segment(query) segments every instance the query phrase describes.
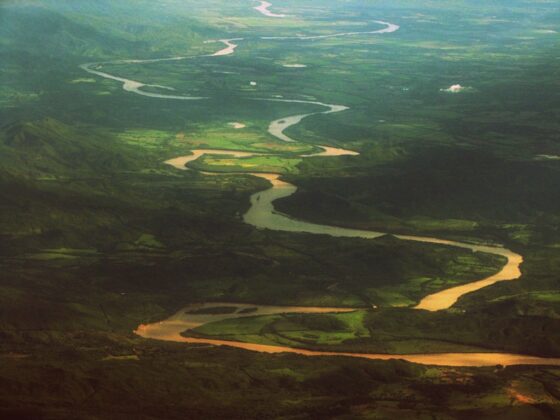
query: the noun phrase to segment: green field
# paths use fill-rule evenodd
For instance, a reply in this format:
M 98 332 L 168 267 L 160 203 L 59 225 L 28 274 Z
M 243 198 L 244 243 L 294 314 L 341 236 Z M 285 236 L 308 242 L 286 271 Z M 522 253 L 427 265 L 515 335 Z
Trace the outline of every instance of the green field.
M 270 7 L 286 18 L 267 18 L 253 9 L 258 2 L 217 0 L 119 1 L 10 0 L 0 3 L 0 398 L 0 417 L 17 418 L 323 418 L 551 419 L 560 416 L 560 369 L 550 367 L 437 368 L 409 363 L 259 354 L 232 349 L 142 339 L 131 332 L 141 324 L 164 320 L 189 303 L 216 302 L 217 312 L 227 311 L 218 302 L 357 308 L 346 314 L 287 314 L 223 320 L 186 331 L 186 335 L 326 350 L 393 353 L 494 351 L 560 357 L 560 159 L 560 119 L 558 1 L 439 1 L 285 0 Z M 451 247 L 399 240 L 390 235 L 371 240 L 260 230 L 242 222 L 252 194 L 270 187 L 265 180 L 239 172 L 275 172 L 297 187 L 296 193 L 275 203 L 276 211 L 313 223 L 506 246 L 523 256 L 522 277 L 465 295 L 450 309 L 433 313 L 411 309 L 425 295 L 489 276 L 503 267 L 504 258 Z M 253 157 L 204 155 L 183 172 L 163 163 L 201 148 L 255 152 Z M 195 101 L 147 97 L 123 89 L 123 81 L 98 77 L 79 66 L 93 62 L 97 71 L 140 82 L 144 93 L 205 97 Z M 313 114 L 285 132 L 295 143 L 282 142 L 266 131 L 272 121 L 300 114 Z M 380 30 L 380 20 L 400 25 L 398 32 L 313 39 L 280 39 Z M 359 151 L 359 156 L 303 157 L 320 151 L 319 144 Z M 327 108 L 303 102 L 291 103 L 261 99 L 316 101 L 350 107 L 341 113 L 319 114 Z M 209 57 L 226 45 L 207 40 L 239 39 L 234 55 Z M 218 176 L 203 175 L 199 170 L 222 173 Z M 130 62 L 174 57 L 169 61 Z

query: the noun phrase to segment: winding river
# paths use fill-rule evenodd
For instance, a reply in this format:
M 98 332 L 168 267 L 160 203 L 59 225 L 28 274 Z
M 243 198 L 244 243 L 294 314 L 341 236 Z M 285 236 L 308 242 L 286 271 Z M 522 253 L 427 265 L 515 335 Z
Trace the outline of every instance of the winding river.
M 157 323 L 140 325 L 135 333 L 146 338 L 180 342 L 227 346 L 267 353 L 295 353 L 307 356 L 342 356 L 385 360 L 398 358 L 412 362 L 433 365 L 460 366 L 471 366 L 529 364 L 545 364 L 560 365 L 560 359 L 544 358 L 503 353 L 456 353 L 395 355 L 381 354 L 315 351 L 282 346 L 276 346 L 221 340 L 183 337 L 180 332 L 211 322 L 234 317 L 284 313 L 324 313 L 347 312 L 355 309 L 346 308 L 293 307 L 250 305 L 227 303 L 208 303 L 188 306 L 166 320 Z M 262 178 L 270 182 L 270 187 L 251 196 L 251 206 L 243 217 L 244 222 L 257 228 L 289 232 L 329 235 L 335 237 L 374 239 L 389 233 L 317 224 L 293 218 L 275 210 L 273 201 L 293 195 L 297 191 L 297 187 L 280 179 L 281 175 L 274 173 L 248 173 L 243 174 Z M 507 261 L 503 268 L 496 274 L 474 282 L 444 290 L 425 297 L 414 309 L 435 311 L 449 308 L 462 296 L 501 281 L 514 280 L 521 276 L 520 265 L 523 260 L 522 256 L 504 247 L 474 244 L 430 237 L 407 235 L 394 235 L 397 239 L 456 247 L 503 256 Z M 103 71 L 103 66 L 109 64 L 137 64 L 181 60 L 198 57 L 181 57 L 141 60 L 124 60 L 109 62 L 84 64 L 80 66 L 83 70 L 100 77 L 121 82 L 125 91 L 153 98 L 177 100 L 202 100 L 206 97 L 147 92 L 142 87 L 150 87 L 166 91 L 174 91 L 171 87 L 144 83 L 113 75 Z M 267 130 L 270 135 L 283 142 L 295 142 L 284 132 L 289 128 L 314 115 L 336 113 L 348 110 L 346 106 L 305 100 L 266 98 L 250 98 L 250 100 L 314 105 L 322 109 L 315 112 L 288 116 L 271 122 Z M 225 155 L 242 158 L 266 154 L 242 151 L 210 149 L 195 149 L 190 155 L 177 157 L 164 162 L 180 170 L 188 170 L 187 165 L 205 155 Z M 400 26 L 382 21 L 374 21 L 386 27 L 373 31 L 340 33 L 316 36 L 276 37 L 259 37 L 265 40 L 313 40 L 336 37 L 372 34 L 385 34 L 397 31 Z M 321 145 L 321 152 L 299 156 L 303 158 L 316 157 L 357 156 L 358 152 L 329 146 Z M 197 314 L 192 311 L 210 306 L 234 306 L 241 309 L 251 306 L 252 310 L 246 313 L 237 311 L 224 315 Z M 233 54 L 238 45 L 234 43 L 244 38 L 232 38 L 207 42 L 220 42 L 226 47 L 204 57 L 220 57 Z M 261 5 L 255 8 L 265 16 L 274 17 L 285 17 L 268 11 L 271 4 L 260 0 Z
M 272 5 L 272 4 L 266 1 L 258 0 L 260 4 L 259 6 L 253 8 L 265 16 L 269 17 L 280 18 L 286 17 L 286 15 L 282 14 L 277 14 L 270 11 L 269 9 Z
M 545 358 L 505 353 L 446 353 L 414 354 L 387 354 L 317 351 L 276 345 L 267 345 L 226 340 L 186 337 L 180 335 L 184 331 L 198 327 L 206 323 L 242 317 L 288 313 L 334 313 L 349 312 L 353 310 L 348 308 L 300 307 L 291 307 L 222 303 L 191 304 L 164 321 L 150 324 L 141 324 L 134 333 L 138 335 L 149 339 L 216 346 L 227 346 L 245 350 L 271 354 L 284 353 L 289 353 L 307 356 L 318 356 L 329 357 L 338 356 L 359 358 L 375 360 L 389 360 L 398 359 L 421 364 L 443 366 L 469 366 L 474 367 L 504 365 L 555 365 L 560 366 L 560 358 Z M 238 308 L 234 313 L 218 315 L 204 314 L 196 314 L 196 311 L 204 308 L 228 306 Z M 243 311 L 251 309 L 248 313 Z

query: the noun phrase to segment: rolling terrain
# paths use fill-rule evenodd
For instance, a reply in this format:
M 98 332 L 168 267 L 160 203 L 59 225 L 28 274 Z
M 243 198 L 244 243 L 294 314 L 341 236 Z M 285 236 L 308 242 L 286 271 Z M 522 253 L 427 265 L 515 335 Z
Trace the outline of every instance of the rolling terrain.
M 331 355 L 335 352 L 398 355 L 503 353 L 557 360 L 560 355 L 560 215 L 557 69 L 557 11 L 553 2 L 380 2 L 260 2 L 124 1 L 64 2 L 36 0 L 0 4 L 0 208 L 0 307 L 0 414 L 13 418 L 264 418 L 340 417 L 553 418 L 559 414 L 559 368 L 551 366 L 447 366 L 420 365 L 398 360 L 363 360 Z M 295 348 L 326 353 L 317 359 L 295 354 L 263 354 L 204 343 L 183 344 L 143 338 L 138 325 L 154 325 L 201 303 L 210 308 L 205 325 L 185 327 L 183 336 Z M 413 308 L 429 295 L 495 275 L 507 264 L 497 245 L 523 257 L 519 275 L 469 293 L 433 312 Z M 273 185 L 291 189 L 272 205 L 275 218 L 296 228 L 276 228 L 246 219 L 252 209 L 264 208 Z M 300 306 L 300 310 L 257 315 L 253 307 Z M 241 318 L 224 316 L 223 309 L 235 304 L 248 310 Z M 302 308 L 337 308 L 342 313 L 307 313 Z M 334 232 L 371 232 L 370 240 L 360 236 L 330 234 Z M 402 240 L 411 237 L 437 238 L 439 242 Z

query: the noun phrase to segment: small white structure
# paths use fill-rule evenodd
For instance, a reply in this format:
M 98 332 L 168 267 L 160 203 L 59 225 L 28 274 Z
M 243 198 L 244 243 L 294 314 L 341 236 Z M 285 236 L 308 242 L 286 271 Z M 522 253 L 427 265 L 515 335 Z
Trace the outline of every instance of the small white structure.
M 228 123 L 229 126 L 234 128 L 235 129 L 242 129 L 246 127 L 246 125 L 242 123 L 238 122 L 232 122 Z
M 445 89 L 440 89 L 441 91 L 451 93 L 459 93 L 464 91 L 468 89 L 468 88 L 461 86 L 463 85 L 457 84 L 455 84 Z

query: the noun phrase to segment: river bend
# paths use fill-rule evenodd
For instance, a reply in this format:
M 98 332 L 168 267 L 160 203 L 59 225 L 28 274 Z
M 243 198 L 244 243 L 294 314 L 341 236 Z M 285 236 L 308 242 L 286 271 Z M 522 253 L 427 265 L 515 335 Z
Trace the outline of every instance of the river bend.
M 200 316 L 189 312 L 190 305 L 164 321 L 139 326 L 135 332 L 142 337 L 163 340 L 226 346 L 267 353 L 295 353 L 307 356 L 342 356 L 384 360 L 398 358 L 412 362 L 432 365 L 471 366 L 526 364 L 543 364 L 560 365 L 560 359 L 500 353 L 459 353 L 399 355 L 316 351 L 280 346 L 275 346 L 220 340 L 185 337 L 180 333 L 194 327 L 226 318 L 214 315 Z M 296 219 L 276 211 L 273 204 L 275 200 L 291 196 L 297 191 L 297 187 L 280 179 L 280 174 L 270 173 L 245 173 L 267 180 L 271 186 L 252 195 L 250 208 L 243 217 L 244 222 L 257 228 L 299 233 L 322 234 L 338 237 L 373 239 L 390 233 L 317 224 Z M 520 266 L 523 261 L 522 256 L 502 246 L 479 245 L 431 237 L 408 235 L 393 235 L 401 240 L 428 243 L 456 247 L 503 256 L 507 261 L 503 268 L 496 274 L 480 280 L 434 293 L 422 299 L 414 309 L 435 311 L 449 308 L 462 296 L 498 282 L 518 279 L 521 275 Z M 120 82 L 125 91 L 152 98 L 175 100 L 201 100 L 205 97 L 143 91 L 142 87 L 151 87 L 166 91 L 175 91 L 172 87 L 144 83 L 108 73 L 102 69 L 106 64 L 138 64 L 191 59 L 203 57 L 222 57 L 234 54 L 242 37 L 209 41 L 222 43 L 225 47 L 212 54 L 196 57 L 179 56 L 168 58 L 90 63 L 79 66 L 85 71 L 96 76 Z M 346 106 L 297 99 L 251 98 L 250 100 L 316 105 L 320 109 L 316 112 L 287 116 L 269 123 L 268 133 L 282 142 L 295 142 L 284 132 L 289 128 L 314 115 L 338 113 L 348 110 Z M 195 149 L 190 155 L 176 157 L 165 162 L 180 170 L 188 170 L 187 165 L 206 154 L 223 155 L 241 158 L 265 154 L 231 150 Z M 400 26 L 383 21 L 374 21 L 385 28 L 373 31 L 338 33 L 325 35 L 284 37 L 264 36 L 258 38 L 265 40 L 317 40 L 336 37 L 357 36 L 392 33 L 398 30 Z M 287 307 L 254 305 L 257 309 L 250 316 L 279 313 L 327 313 L 346 312 L 353 309 L 340 308 Z M 299 156 L 303 158 L 318 157 L 357 156 L 357 152 L 325 145 L 320 145 L 321 152 Z M 267 17 L 286 17 L 270 11 L 271 3 L 260 1 L 260 5 L 254 8 Z M 242 307 L 247 305 L 228 303 L 218 304 L 198 304 L 216 306 L 231 305 Z M 236 312 L 227 317 L 244 316 Z

